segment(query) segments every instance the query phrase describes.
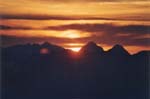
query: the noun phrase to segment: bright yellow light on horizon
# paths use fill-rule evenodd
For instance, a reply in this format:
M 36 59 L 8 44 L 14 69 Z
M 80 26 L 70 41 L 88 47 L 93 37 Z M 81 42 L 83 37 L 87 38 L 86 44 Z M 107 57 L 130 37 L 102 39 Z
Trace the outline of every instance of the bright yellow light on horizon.
M 79 52 L 81 48 L 82 47 L 75 47 L 71 48 L 67 48 L 75 52 Z
M 85 33 L 84 31 L 84 33 L 80 31 L 76 30 L 65 30 L 67 31 L 62 31 L 60 35 L 62 37 L 64 37 L 72 39 L 84 37 L 90 37 L 92 35 L 89 33 Z
M 75 38 L 79 38 L 80 36 L 81 35 L 75 32 L 71 32 L 67 31 L 68 32 L 65 32 L 66 37 L 69 38 L 74 39 Z

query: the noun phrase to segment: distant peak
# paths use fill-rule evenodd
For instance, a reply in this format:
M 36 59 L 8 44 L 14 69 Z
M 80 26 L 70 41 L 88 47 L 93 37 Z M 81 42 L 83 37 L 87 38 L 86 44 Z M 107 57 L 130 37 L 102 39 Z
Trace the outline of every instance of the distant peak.
M 93 52 L 91 53 L 96 52 L 103 52 L 103 48 L 102 48 L 98 46 L 97 45 L 95 42 L 91 41 L 86 44 L 86 45 L 81 48 L 81 52 L 89 53 Z
M 129 55 L 129 53 L 127 51 L 122 45 L 116 44 L 117 45 L 113 46 L 113 48 L 109 50 L 111 52 L 123 54 Z
M 124 49 L 122 45 L 117 44 L 112 48 L 117 49 Z
M 92 41 L 91 41 L 89 42 L 84 46 L 89 47 L 94 47 L 98 45 L 94 42 Z
M 91 41 L 86 44 L 88 45 L 96 45 L 96 43 L 92 41 Z

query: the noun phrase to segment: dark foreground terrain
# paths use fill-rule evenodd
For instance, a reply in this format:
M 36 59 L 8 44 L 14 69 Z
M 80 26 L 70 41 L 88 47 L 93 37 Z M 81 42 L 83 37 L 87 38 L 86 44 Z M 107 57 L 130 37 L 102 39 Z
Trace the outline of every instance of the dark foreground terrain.
M 2 93 L 3 99 L 148 99 L 148 81 L 149 59 L 150 51 L 143 51 L 133 55 L 131 55 L 120 45 L 116 45 L 108 51 L 104 51 L 101 47 L 98 47 L 94 42 L 90 42 L 81 48 L 80 53 L 75 53 L 71 51 L 58 46 L 47 43 L 41 44 L 34 44 L 18 45 L 6 48 L 2 48 Z M 43 49 L 47 50 L 42 52 Z

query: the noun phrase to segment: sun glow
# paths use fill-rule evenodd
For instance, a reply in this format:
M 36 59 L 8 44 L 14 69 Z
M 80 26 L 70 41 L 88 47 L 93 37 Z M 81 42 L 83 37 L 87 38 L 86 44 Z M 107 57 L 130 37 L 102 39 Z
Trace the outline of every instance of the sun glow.
M 76 30 L 68 30 L 61 32 L 61 35 L 60 33 L 61 37 L 64 37 L 72 39 L 84 37 L 88 37 L 92 36 L 88 33 L 84 33 L 80 31 Z
M 79 52 L 81 48 L 79 47 L 75 47 L 73 48 L 68 48 L 71 50 L 75 52 Z
M 71 38 L 72 39 L 81 37 L 79 36 L 81 35 L 77 32 L 73 30 L 69 30 L 62 32 L 63 37 Z

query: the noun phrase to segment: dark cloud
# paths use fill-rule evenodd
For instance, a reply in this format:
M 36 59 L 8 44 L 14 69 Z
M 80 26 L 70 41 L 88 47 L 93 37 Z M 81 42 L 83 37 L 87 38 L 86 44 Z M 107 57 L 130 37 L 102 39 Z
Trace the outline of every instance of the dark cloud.
M 48 30 L 48 29 L 53 30 L 59 30 L 59 31 L 71 29 L 79 30 L 89 32 L 98 32 L 109 29 L 109 28 L 113 28 L 114 26 L 110 24 L 71 24 L 69 25 L 54 26 L 51 26 L 44 28 Z
M 43 15 L 34 15 L 28 14 L 30 15 L 24 14 L 26 15 L 2 15 L 4 14 L 0 15 L 0 18 L 3 19 L 19 19 L 32 20 L 74 20 L 74 18 L 62 16 L 57 16 Z
M 117 34 L 117 33 L 124 34 L 136 35 L 140 35 L 149 34 L 150 32 L 150 26 L 148 25 L 126 25 L 122 26 L 111 24 L 70 24 L 68 25 L 51 26 L 47 27 L 36 28 L 21 26 L 12 26 L 4 25 L 0 25 L 0 29 L 3 30 L 14 30 L 12 29 L 17 30 L 49 30 L 62 31 L 71 29 L 76 30 L 82 31 L 85 32 L 96 33 L 101 32 Z
M 120 26 L 112 24 L 69 24 L 71 25 L 66 25 L 54 26 L 50 26 L 43 29 L 50 30 L 54 30 L 61 31 L 71 29 L 83 31 L 88 32 L 97 32 L 95 33 L 99 32 L 112 33 L 120 33 L 133 34 L 142 35 L 150 33 L 150 26 L 146 25 L 128 25 Z
M 26 15 L 28 14 L 22 15 L 2 15 L 4 14 L 0 15 L 0 18 L 3 19 L 20 19 L 24 20 L 22 19 L 29 20 L 84 20 L 82 19 L 87 20 L 117 20 L 115 19 L 107 18 L 103 18 L 99 17 L 101 18 L 93 17 L 89 17 L 85 18 L 84 16 L 84 18 L 80 17 L 71 17 L 67 16 L 55 15 L 30 15 L 32 14 Z
M 132 18 L 132 16 L 128 17 L 113 18 L 98 17 L 89 17 L 83 16 L 85 17 L 77 16 L 79 17 L 75 16 L 69 16 L 55 15 L 44 15 L 38 14 L 40 15 L 36 14 L 33 15 L 29 14 L 21 14 L 19 15 L 15 14 L 17 15 L 7 14 L 0 14 L 0 19 L 10 19 L 25 20 L 113 20 L 111 21 L 115 20 L 120 21 L 118 20 L 122 21 L 120 20 L 126 20 L 130 21 L 128 20 L 135 21 L 150 21 L 150 19 L 148 18 L 143 17 L 145 18 L 138 18 L 143 16 L 139 15 L 135 15 L 138 16 L 140 17 L 135 18 L 137 17 Z M 145 15 L 148 16 L 148 14 Z
M 145 36 L 148 36 L 150 32 L 150 26 L 142 25 L 125 25 L 123 26 L 111 24 L 72 24 L 68 25 L 52 26 L 50 26 L 42 29 L 49 30 L 54 30 L 59 32 L 60 30 L 60 33 L 65 30 L 70 30 L 70 29 L 74 30 L 78 30 L 84 32 L 82 33 L 87 32 L 91 34 L 91 36 L 90 37 L 82 38 L 71 39 L 67 38 L 46 37 L 19 37 L 3 36 L 2 39 L 3 45 L 11 45 L 17 43 L 23 43 L 36 42 L 40 42 L 47 41 L 55 43 L 61 45 L 61 44 L 70 42 L 71 43 L 85 43 L 89 41 L 94 41 L 97 43 L 99 43 L 109 45 L 120 44 L 124 45 L 149 46 L 150 44 L 150 38 Z M 3 29 L 12 29 L 12 27 L 3 26 Z M 18 27 L 17 28 L 18 30 Z
M 133 39 L 132 43 L 137 46 L 140 45 L 145 46 L 149 47 L 147 46 L 150 46 L 150 38 L 141 38 L 137 39 Z M 130 45 L 130 42 L 128 40 L 128 45 Z
M 4 25 L 0 25 L 0 30 L 14 30 L 12 29 L 17 30 L 29 30 L 34 29 L 30 27 L 26 27 L 16 26 L 10 26 Z
M 119 27 L 119 30 L 124 32 L 127 33 L 131 33 L 138 34 L 136 33 L 141 34 L 146 34 L 150 33 L 150 26 L 138 25 L 130 25 L 126 26 L 123 26 Z
M 150 45 L 149 41 L 150 38 L 148 39 L 141 37 L 144 35 L 148 35 L 150 32 L 150 26 L 142 25 L 130 25 L 120 26 L 112 24 L 73 24 L 69 25 L 55 26 L 47 27 L 46 29 L 61 31 L 71 29 L 77 30 L 85 32 L 88 32 L 92 34 L 93 35 L 92 37 L 87 39 L 82 39 L 82 38 L 78 41 L 82 41 L 84 42 L 90 40 L 91 40 L 95 41 L 99 43 L 103 43 L 109 45 L 117 44 L 117 43 L 125 45 L 133 45 L 146 46 Z M 135 37 L 139 37 L 138 39 Z
M 46 41 L 52 43 L 59 45 L 63 45 L 65 43 L 71 42 L 69 43 L 79 42 L 77 40 L 79 39 L 74 39 L 64 38 L 66 39 L 62 38 L 50 37 L 20 37 L 14 36 L 0 35 L 1 46 L 4 47 L 10 46 L 18 44 L 22 44 L 33 43 L 41 43 Z
M 121 37 L 111 36 L 107 37 L 106 35 L 103 37 L 97 37 L 96 41 L 99 43 L 103 43 L 107 45 L 111 45 L 118 44 L 130 46 L 150 46 L 150 38 L 139 38 L 137 39 L 132 36 Z

